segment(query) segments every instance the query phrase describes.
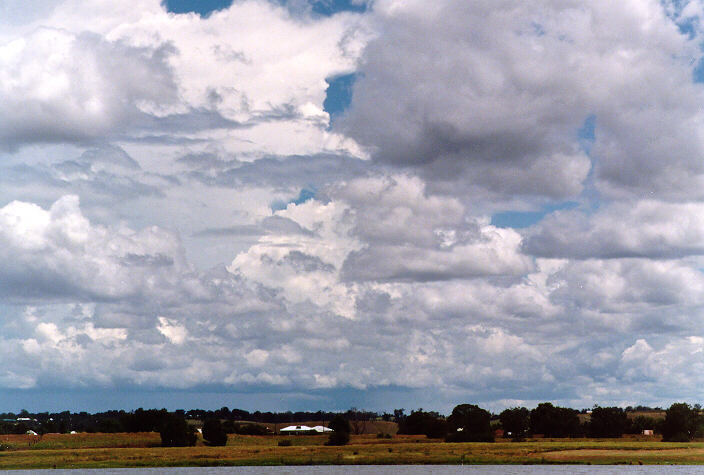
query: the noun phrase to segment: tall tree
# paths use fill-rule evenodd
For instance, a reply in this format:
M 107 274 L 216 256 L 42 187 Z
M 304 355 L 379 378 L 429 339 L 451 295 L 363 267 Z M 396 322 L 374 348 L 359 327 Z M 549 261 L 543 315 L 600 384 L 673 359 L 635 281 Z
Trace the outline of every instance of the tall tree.
M 220 420 L 212 418 L 214 419 L 209 419 L 204 422 L 202 430 L 203 439 L 210 445 L 215 446 L 224 446 L 227 442 L 227 433 Z
M 515 407 L 504 410 L 499 416 L 505 436 L 509 435 L 515 441 L 523 440 L 530 427 L 530 411 L 524 407 Z
M 530 412 L 530 431 L 534 434 L 542 434 L 546 437 L 574 437 L 580 435 L 582 431 L 577 411 L 570 408 L 557 407 L 548 402 L 540 404 Z
M 614 407 L 602 407 L 596 406 L 592 411 L 590 420 L 588 424 L 588 430 L 590 437 L 603 438 L 607 437 L 612 438 L 621 437 L 621 435 L 629 430 L 630 423 L 626 413 L 622 408 Z
M 330 422 L 328 427 L 334 431 L 330 435 L 326 445 L 345 445 L 349 442 L 350 438 L 351 427 L 349 421 L 340 414 L 336 414 Z
M 446 440 L 450 442 L 493 442 L 494 439 L 490 424 L 491 418 L 491 414 L 487 411 L 473 404 L 462 404 L 455 407 L 447 420 L 449 434 Z
M 691 440 L 695 435 L 699 422 L 700 417 L 697 410 L 692 409 L 687 403 L 674 403 L 667 409 L 665 418 L 661 427 L 661 432 L 663 436 L 663 441 L 678 442 L 683 442 Z
M 197 440 L 194 428 L 187 423 L 185 419 L 173 414 L 169 414 L 165 419 L 160 431 L 162 446 L 167 447 L 173 447 L 194 446 Z

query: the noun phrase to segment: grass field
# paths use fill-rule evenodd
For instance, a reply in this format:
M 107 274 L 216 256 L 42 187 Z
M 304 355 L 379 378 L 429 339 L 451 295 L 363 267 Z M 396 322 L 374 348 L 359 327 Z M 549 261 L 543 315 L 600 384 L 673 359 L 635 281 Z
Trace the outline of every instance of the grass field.
M 422 436 L 397 436 L 391 439 L 379 439 L 371 435 L 353 436 L 350 444 L 343 447 L 324 447 L 325 436 L 230 436 L 227 447 L 207 447 L 200 442 L 196 447 L 176 448 L 159 448 L 159 435 L 155 433 L 134 434 L 47 434 L 39 440 L 30 441 L 28 436 L 0 436 L 0 441 L 8 448 L 0 453 L 0 469 L 143 467 L 174 466 L 264 465 L 351 464 L 572 464 L 704 464 L 704 442 L 680 443 L 666 443 L 650 440 L 625 439 L 564 439 L 534 440 L 518 443 L 500 441 L 495 443 L 447 443 L 437 440 L 429 440 Z M 284 439 L 293 440 L 292 447 L 278 447 L 278 441 Z

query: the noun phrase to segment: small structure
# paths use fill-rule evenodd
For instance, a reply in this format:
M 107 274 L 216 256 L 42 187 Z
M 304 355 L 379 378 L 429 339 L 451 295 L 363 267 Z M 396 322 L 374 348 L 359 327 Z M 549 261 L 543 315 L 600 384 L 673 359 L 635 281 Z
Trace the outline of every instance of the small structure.
M 31 435 L 35 436 L 39 434 L 38 433 L 32 430 L 27 430 L 26 433 L 27 435 Z
M 294 426 L 288 426 L 281 429 L 279 433 L 294 435 L 301 435 L 315 433 L 317 432 L 313 428 L 305 425 L 298 425 Z
M 312 427 L 304 425 L 297 425 L 295 426 L 288 426 L 280 429 L 280 433 L 284 434 L 297 435 L 312 435 L 333 432 L 333 429 L 319 425 L 319 426 Z
M 654 430 L 652 429 L 644 429 L 642 433 L 644 435 L 649 436 L 653 436 L 654 434 Z

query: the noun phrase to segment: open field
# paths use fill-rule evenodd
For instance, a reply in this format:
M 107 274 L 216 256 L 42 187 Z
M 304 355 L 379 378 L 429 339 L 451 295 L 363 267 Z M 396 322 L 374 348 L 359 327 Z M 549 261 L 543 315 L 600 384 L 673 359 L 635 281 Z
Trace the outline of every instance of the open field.
M 374 436 L 353 436 L 350 444 L 343 447 L 323 446 L 326 436 L 230 436 L 227 447 L 198 446 L 182 448 L 158 448 L 159 436 L 155 433 L 134 434 L 49 434 L 30 444 L 27 436 L 1 436 L 2 443 L 9 448 L 0 453 L 0 469 L 23 468 L 93 468 L 116 467 L 252 465 L 361 464 L 536 464 L 544 463 L 575 464 L 704 464 L 704 442 L 670 443 L 629 439 L 575 440 L 564 439 L 534 440 L 518 443 L 500 441 L 495 443 L 444 443 L 438 440 L 429 440 L 422 436 L 397 436 L 392 439 L 378 439 Z M 289 439 L 294 443 L 289 447 L 278 447 L 278 440 Z

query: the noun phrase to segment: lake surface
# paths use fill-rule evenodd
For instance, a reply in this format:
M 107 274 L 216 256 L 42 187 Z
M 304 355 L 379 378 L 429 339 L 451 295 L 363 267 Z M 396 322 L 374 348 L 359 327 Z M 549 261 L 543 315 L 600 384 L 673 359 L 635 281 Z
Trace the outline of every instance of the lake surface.
M 385 475 L 415 475 L 436 474 L 440 475 L 487 474 L 529 475 L 546 474 L 604 475 L 619 474 L 642 474 L 651 475 L 704 473 L 704 466 L 672 466 L 668 465 L 646 466 L 597 466 L 571 465 L 549 466 L 542 465 L 522 466 L 511 465 L 461 466 L 405 465 L 383 466 L 350 466 L 302 466 L 288 467 L 284 466 L 270 467 L 175 467 L 153 468 L 116 469 L 40 470 L 13 470 L 11 474 L 54 474 L 131 475 L 135 474 L 160 475 L 182 475 L 193 473 L 200 475 L 225 475 L 229 474 L 260 475 L 288 475 L 298 474 L 329 475 L 378 474 Z

